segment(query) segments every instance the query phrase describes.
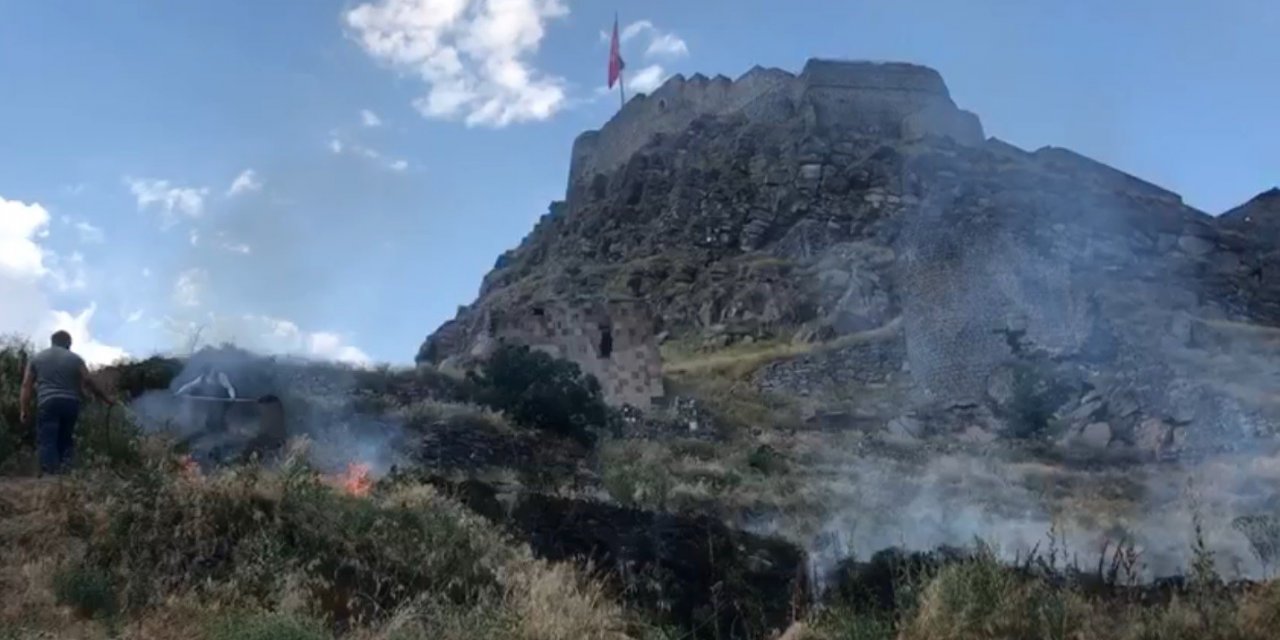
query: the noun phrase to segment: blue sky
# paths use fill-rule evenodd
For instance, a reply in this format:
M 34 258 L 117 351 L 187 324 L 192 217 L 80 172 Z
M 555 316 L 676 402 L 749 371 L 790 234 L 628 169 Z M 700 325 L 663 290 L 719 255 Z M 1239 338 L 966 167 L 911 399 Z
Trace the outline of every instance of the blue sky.
M 617 107 L 616 95 L 602 93 L 608 45 L 600 39 L 617 10 L 629 36 L 623 48 L 633 89 L 679 72 L 738 75 L 756 64 L 798 70 L 809 56 L 914 61 L 941 70 L 958 105 L 980 114 L 988 133 L 1028 149 L 1048 144 L 1072 148 L 1180 193 L 1192 205 L 1217 214 L 1280 182 L 1280 2 L 1114 1 L 663 0 L 276 0 L 269 2 L 125 2 L 8 0 L 0 12 L 0 331 L 44 337 L 53 327 L 71 328 L 81 350 L 97 361 L 174 349 L 198 334 L 202 340 L 232 339 L 259 349 L 353 360 L 409 362 L 423 337 L 472 298 L 497 255 L 516 244 L 564 188 L 571 141 L 578 132 L 602 125 Z

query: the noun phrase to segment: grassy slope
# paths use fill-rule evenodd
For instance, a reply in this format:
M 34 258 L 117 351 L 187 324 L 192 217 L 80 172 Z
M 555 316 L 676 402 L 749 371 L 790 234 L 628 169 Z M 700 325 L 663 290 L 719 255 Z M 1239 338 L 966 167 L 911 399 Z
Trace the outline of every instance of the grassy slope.
M 339 636 L 361 640 L 411 640 L 430 638 L 672 638 L 632 618 L 575 567 L 543 563 L 444 496 L 419 485 L 382 486 L 368 498 L 348 497 L 302 466 L 281 475 L 248 468 L 215 477 L 185 476 L 172 457 L 130 433 L 119 417 L 94 408 L 84 421 L 85 471 L 60 481 L 5 476 L 0 486 L 0 638 L 170 638 L 311 640 Z M 875 607 L 846 594 L 811 612 L 789 640 L 972 638 L 1256 639 L 1280 637 L 1280 588 L 1273 583 L 1244 591 L 1223 589 L 1212 576 L 1207 557 L 1192 587 L 1154 605 L 1117 592 L 1098 593 L 1082 584 L 1024 575 L 981 556 L 940 570 L 897 576 L 899 595 L 890 608 Z M 657 507 L 649 483 L 667 482 L 666 497 L 691 489 L 716 502 L 728 486 L 743 503 L 802 498 L 790 461 L 759 453 L 758 443 L 766 434 L 727 443 L 606 443 L 606 480 L 619 496 L 639 487 L 650 492 L 633 501 Z M 638 483 L 609 475 L 611 457 L 636 463 L 626 469 L 649 473 Z
M 0 545 L 8 551 L 0 557 L 0 629 L 14 637 L 38 637 L 39 632 L 67 638 L 172 637 L 329 638 L 335 628 L 347 628 L 347 637 L 409 640 L 421 638 L 627 638 L 627 619 L 599 588 L 572 567 L 541 562 L 448 499 L 423 486 L 387 487 L 366 498 L 346 496 L 306 470 L 275 475 L 248 468 L 216 477 L 188 477 L 175 465 L 154 460 L 130 478 L 98 469 L 64 480 L 6 479 L 0 482 Z

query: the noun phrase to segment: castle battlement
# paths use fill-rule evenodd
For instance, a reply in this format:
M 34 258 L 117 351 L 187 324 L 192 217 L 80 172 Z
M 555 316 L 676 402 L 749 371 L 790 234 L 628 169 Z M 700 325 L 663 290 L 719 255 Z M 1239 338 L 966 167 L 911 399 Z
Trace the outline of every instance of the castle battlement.
M 618 167 L 658 134 L 678 134 L 699 116 L 739 115 L 757 121 L 781 121 L 803 115 L 816 125 L 852 128 L 883 137 L 913 139 L 931 135 L 949 136 L 961 144 L 979 144 L 985 139 L 978 117 L 956 107 L 940 74 L 929 67 L 895 62 L 842 61 L 810 59 L 799 75 L 779 69 L 755 67 L 734 81 L 724 76 L 675 75 L 651 94 L 637 94 L 600 130 L 584 132 L 573 144 L 569 185 Z

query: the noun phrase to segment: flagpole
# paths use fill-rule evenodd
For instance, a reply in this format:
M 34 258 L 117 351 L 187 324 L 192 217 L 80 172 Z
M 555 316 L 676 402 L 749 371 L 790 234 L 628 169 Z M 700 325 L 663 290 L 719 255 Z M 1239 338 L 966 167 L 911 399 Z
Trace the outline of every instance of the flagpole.
M 620 92 L 620 109 L 625 107 L 626 100 L 625 91 L 625 82 L 624 78 L 625 74 L 625 65 L 619 69 L 618 77 Z M 618 23 L 618 15 L 615 10 L 615 35 Z

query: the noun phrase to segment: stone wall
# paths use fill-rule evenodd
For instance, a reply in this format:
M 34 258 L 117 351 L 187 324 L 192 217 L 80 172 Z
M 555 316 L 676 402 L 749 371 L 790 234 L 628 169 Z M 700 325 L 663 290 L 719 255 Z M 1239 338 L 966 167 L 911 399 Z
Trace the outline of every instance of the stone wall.
M 516 311 L 490 312 L 487 326 L 472 352 L 472 356 L 480 356 L 497 341 L 525 344 L 578 364 L 585 373 L 595 376 L 600 383 L 607 401 L 614 406 L 630 405 L 647 409 L 664 396 L 661 358 L 655 337 L 654 323 L 646 306 L 640 300 L 612 299 L 547 300 Z
M 682 133 L 697 117 L 738 115 L 757 122 L 782 122 L 798 112 L 804 112 L 814 125 L 850 128 L 869 134 L 914 139 L 932 134 L 951 137 L 962 144 L 980 144 L 984 136 L 978 117 L 955 107 L 942 77 L 932 68 L 909 64 L 810 60 L 798 76 L 779 69 L 754 68 L 735 81 L 720 75 L 712 80 L 699 74 L 690 78 L 675 75 L 650 95 L 637 94 L 602 129 L 582 134 L 574 141 L 569 178 L 570 192 L 574 183 L 617 168 L 656 135 Z

